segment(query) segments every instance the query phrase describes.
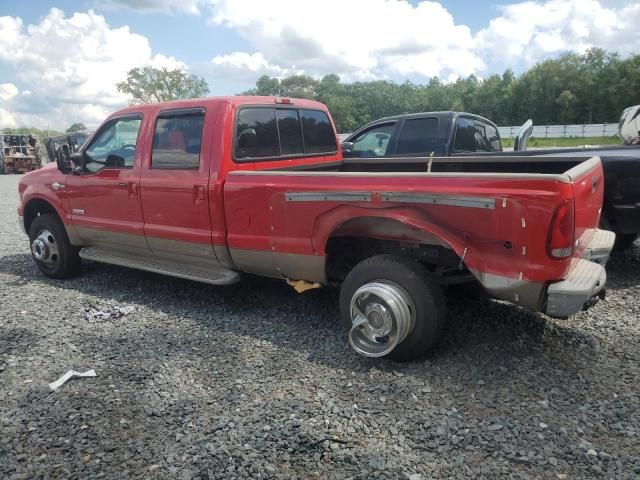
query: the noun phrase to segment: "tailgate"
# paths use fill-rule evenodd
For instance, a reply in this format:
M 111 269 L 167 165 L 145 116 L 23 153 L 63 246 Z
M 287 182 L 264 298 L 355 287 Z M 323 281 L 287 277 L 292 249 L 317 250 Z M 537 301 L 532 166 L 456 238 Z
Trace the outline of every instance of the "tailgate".
M 581 257 L 599 224 L 604 194 L 604 177 L 602 165 L 599 157 L 592 157 L 569 170 L 565 173 L 571 178 L 574 198 L 575 226 L 575 240 L 576 240 L 573 257 Z

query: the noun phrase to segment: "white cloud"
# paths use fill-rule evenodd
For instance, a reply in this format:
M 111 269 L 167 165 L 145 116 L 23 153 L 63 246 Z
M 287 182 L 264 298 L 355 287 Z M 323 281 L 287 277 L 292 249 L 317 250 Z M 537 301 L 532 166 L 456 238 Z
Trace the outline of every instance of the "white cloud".
M 473 50 L 473 39 L 469 28 L 455 23 L 450 13 L 440 3 L 424 1 L 414 7 L 406 1 L 388 0 L 325 0 L 321 3 L 312 3 L 295 0 L 280 0 L 274 3 L 255 0 L 215 0 L 212 5 L 212 23 L 229 27 L 244 36 L 263 57 L 266 64 L 283 71 L 299 70 L 312 75 L 337 73 L 347 80 L 376 77 L 416 75 L 427 77 L 434 75 L 466 75 L 485 68 L 482 59 Z
M 223 78 L 227 81 L 236 81 L 242 83 L 252 83 L 257 78 L 262 75 L 267 75 L 281 77 L 298 72 L 281 68 L 268 62 L 262 53 L 259 52 L 251 54 L 244 52 L 234 52 L 230 54 L 215 56 L 209 64 L 201 67 L 201 71 L 208 76 L 218 78 Z
M 640 50 L 640 3 L 620 0 L 563 0 L 529 1 L 508 4 L 500 7 L 500 15 L 490 21 L 489 25 L 474 36 L 467 26 L 456 24 L 453 17 L 440 3 L 425 0 L 413 5 L 405 0 L 325 0 L 321 4 L 297 0 L 210 0 L 211 22 L 216 25 L 223 25 L 241 34 L 255 49 L 253 53 L 235 52 L 229 55 L 216 57 L 214 63 L 235 68 L 235 75 L 244 78 L 259 73 L 299 71 L 316 76 L 335 72 L 347 80 L 379 78 L 428 78 L 435 75 L 448 80 L 472 74 L 484 76 L 507 67 L 525 68 L 540 60 L 571 50 L 582 52 L 594 46 L 629 54 Z M 241 61 L 250 57 L 260 62 Z
M 530 1 L 512 4 L 501 7 L 501 15 L 490 22 L 487 28 L 480 31 L 477 36 L 478 46 L 492 62 L 494 67 L 518 65 L 526 67 L 540 60 L 568 51 L 582 52 L 591 47 L 599 47 L 626 55 L 640 51 L 640 3 L 624 3 L 617 1 L 576 0 L 551 0 L 544 2 L 536 2 Z
M 116 90 L 115 84 L 124 79 L 129 69 L 147 64 L 172 68 L 187 68 L 184 64 L 171 57 L 153 54 L 147 38 L 133 32 L 127 27 L 111 28 L 103 17 L 90 10 L 86 13 L 76 13 L 67 18 L 61 10 L 51 9 L 47 15 L 38 23 L 25 28 L 20 18 L 0 17 L 0 61 L 13 67 L 19 84 L 28 94 L 15 97 L 4 108 L 10 112 L 16 122 L 45 127 L 48 119 L 54 128 L 62 128 L 78 120 L 91 125 L 99 123 L 109 112 L 126 105 L 126 97 Z
M 0 100 L 5 101 L 9 100 L 17 95 L 19 91 L 15 85 L 11 83 L 4 83 L 0 85 Z
M 200 13 L 199 4 L 203 3 L 202 0 L 97 0 L 97 7 L 109 10 L 110 9 L 124 8 L 146 12 L 163 12 L 167 13 L 178 12 L 183 12 L 192 14 L 196 14 Z

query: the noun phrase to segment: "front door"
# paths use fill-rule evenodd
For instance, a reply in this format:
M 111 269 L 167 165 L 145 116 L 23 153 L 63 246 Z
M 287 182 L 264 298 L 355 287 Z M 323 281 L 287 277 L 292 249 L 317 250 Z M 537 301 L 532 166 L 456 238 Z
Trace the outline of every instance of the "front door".
M 74 225 L 84 245 L 99 247 L 109 250 L 148 253 L 149 249 L 144 236 L 142 211 L 139 193 L 140 167 L 142 154 L 138 141 L 142 115 L 128 115 L 108 120 L 94 137 L 83 153 L 83 166 L 81 175 L 69 175 L 67 182 L 68 199 Z
M 207 109 L 201 108 L 191 108 L 160 111 L 155 122 L 153 143 L 144 164 L 141 179 L 141 200 L 145 223 L 144 229 L 148 244 L 154 254 L 167 260 L 180 262 L 182 266 L 205 270 L 218 266 L 211 238 L 212 233 L 209 196 L 209 160 L 216 109 L 212 107 Z M 208 132 L 203 129 L 206 123 Z

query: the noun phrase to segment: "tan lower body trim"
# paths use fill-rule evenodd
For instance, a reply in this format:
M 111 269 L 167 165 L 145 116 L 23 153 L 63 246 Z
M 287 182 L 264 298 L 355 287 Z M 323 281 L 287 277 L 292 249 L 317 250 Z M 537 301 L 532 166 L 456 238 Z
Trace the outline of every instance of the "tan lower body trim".
M 503 300 L 519 305 L 523 306 L 535 311 L 541 311 L 543 306 L 545 289 L 544 284 L 524 280 L 520 280 L 498 275 L 485 273 L 474 270 L 470 270 L 473 275 L 484 287 L 492 298 Z
M 230 249 L 232 259 L 238 270 L 255 274 L 273 277 L 284 277 L 299 280 L 303 280 L 314 282 L 326 283 L 325 264 L 325 257 L 323 256 L 296 254 L 258 250 Z
M 162 259 L 168 261 L 178 262 L 186 268 L 216 271 L 222 266 L 228 269 L 272 277 L 326 283 L 325 256 L 296 254 L 258 250 L 231 249 L 221 246 L 206 245 L 116 232 L 76 226 L 82 238 L 75 245 L 85 247 L 94 247 L 117 254 Z

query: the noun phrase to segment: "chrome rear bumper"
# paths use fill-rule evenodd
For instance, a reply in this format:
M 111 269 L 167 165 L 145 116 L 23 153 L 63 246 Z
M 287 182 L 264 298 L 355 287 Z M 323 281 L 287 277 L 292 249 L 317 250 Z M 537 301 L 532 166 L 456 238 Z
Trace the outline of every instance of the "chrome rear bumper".
M 591 304 L 590 300 L 602 292 L 606 283 L 606 272 L 604 266 L 608 259 L 615 240 L 615 233 L 603 230 L 597 230 L 586 248 L 582 259 L 575 260 L 569 275 L 565 280 L 549 285 L 547 292 L 546 314 L 553 317 L 565 318 L 576 313 Z

